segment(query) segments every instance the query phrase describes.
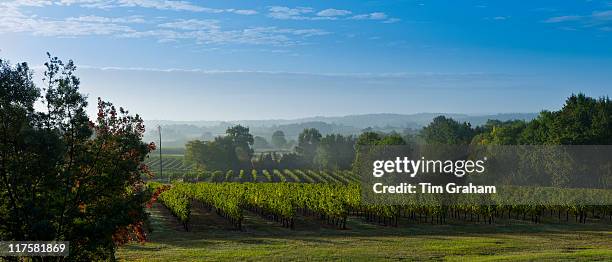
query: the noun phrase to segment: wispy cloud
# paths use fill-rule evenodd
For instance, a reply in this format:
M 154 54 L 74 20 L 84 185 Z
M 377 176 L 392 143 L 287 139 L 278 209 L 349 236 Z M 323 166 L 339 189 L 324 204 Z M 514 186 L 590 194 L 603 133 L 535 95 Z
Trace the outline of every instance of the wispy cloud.
M 139 16 L 117 17 L 103 17 L 99 16 L 89 15 L 90 16 L 71 17 L 66 19 L 66 21 L 86 22 L 99 23 L 114 23 L 125 24 L 140 23 L 144 23 L 146 22 L 143 16 Z
M 194 19 L 165 21 L 152 28 L 136 28 L 131 24 L 145 23 L 146 19 L 139 16 L 113 17 L 91 16 L 70 17 L 58 19 L 25 14 L 19 10 L 20 5 L 0 4 L 0 29 L 0 33 L 27 33 L 38 36 L 61 37 L 106 36 L 121 38 L 153 38 L 160 42 L 192 41 L 198 44 L 218 45 L 231 44 L 289 46 L 305 44 L 307 38 L 331 34 L 324 30 L 312 28 L 287 28 L 271 26 L 230 29 L 223 28 L 220 21 L 211 19 L 203 20 Z M 32 5 L 47 4 L 36 2 L 28 2 Z
M 116 2 L 111 0 L 58 0 L 60 1 L 55 1 L 55 4 L 61 6 L 67 6 L 76 5 L 87 8 L 93 8 L 108 9 L 113 8 L 118 6 Z
M 300 75 L 324 77 L 337 77 L 369 79 L 384 78 L 407 79 L 424 78 L 445 80 L 464 79 L 506 79 L 518 77 L 526 77 L 526 75 L 507 74 L 479 72 L 452 73 L 430 72 L 413 73 L 409 72 L 393 72 L 371 73 L 366 72 L 344 73 L 330 72 L 332 73 L 325 73 L 298 71 L 282 71 L 250 70 L 243 69 L 229 70 L 206 69 L 196 68 L 163 68 L 141 67 L 127 67 L 105 66 L 97 66 L 83 65 L 78 68 L 94 70 L 113 71 L 139 71 L 143 72 L 176 73 L 194 73 L 214 75 L 221 74 L 257 74 L 280 75 Z M 35 68 L 43 69 L 42 65 Z
M 275 19 L 289 20 L 304 20 L 311 19 L 314 18 L 306 15 L 314 12 L 314 9 L 309 7 L 300 7 L 292 8 L 281 6 L 273 6 L 269 8 L 269 12 L 268 16 Z
M 231 12 L 236 14 L 245 15 L 253 15 L 258 14 L 258 12 L 254 10 L 246 9 L 226 9 L 227 12 Z
M 310 37 L 327 35 L 329 32 L 318 29 L 301 29 L 270 27 L 252 27 L 241 29 L 224 30 L 216 21 L 206 20 L 202 21 L 198 20 L 179 20 L 181 21 L 172 22 L 159 25 L 160 29 L 132 32 L 121 35 L 122 37 L 139 38 L 150 37 L 158 39 L 161 42 L 175 42 L 183 40 L 189 40 L 194 41 L 198 44 L 211 44 L 215 45 L 230 44 L 265 45 L 280 46 L 290 46 L 303 44 L 305 39 Z
M 544 23 L 555 24 L 563 24 L 562 28 L 568 28 L 567 24 L 568 25 L 572 25 L 575 30 L 576 27 L 583 28 L 595 28 L 600 30 L 605 31 L 612 26 L 612 10 L 606 10 L 602 11 L 593 11 L 592 13 L 585 15 L 567 15 L 551 17 L 543 21 Z
M 126 7 L 135 7 L 152 8 L 164 10 L 180 10 L 198 12 L 208 12 L 212 13 L 219 12 L 223 12 L 223 10 L 204 7 L 192 4 L 192 3 L 184 1 L 177 1 L 155 0 L 118 0 L 117 3 L 119 6 Z
M 202 29 L 213 30 L 220 29 L 219 22 L 218 20 L 204 20 L 190 19 L 188 20 L 181 20 L 170 22 L 159 24 L 158 26 L 162 28 L 167 28 L 185 30 L 204 30 Z
M 381 22 L 384 23 L 388 24 L 400 22 L 402 20 L 398 18 L 390 18 L 388 19 L 387 19 Z
M 363 14 L 359 14 L 348 16 L 354 13 L 348 10 L 338 9 L 333 9 L 333 8 L 321 10 L 317 12 L 313 7 L 298 7 L 292 8 L 284 6 L 271 6 L 269 10 L 268 16 L 275 19 L 286 20 L 338 20 L 342 19 L 349 20 L 378 20 L 384 23 L 395 23 L 401 20 L 397 18 L 391 18 L 386 14 L 382 12 L 375 12 Z
M 6 5 L 19 6 L 33 6 L 40 7 L 53 4 L 51 0 L 20 0 L 18 1 L 7 1 Z
M 561 16 L 553 17 L 549 18 L 544 21 L 546 23 L 558 23 L 572 21 L 578 21 L 582 19 L 583 18 L 582 16 L 572 15 L 567 15 L 565 16 Z
M 114 18 L 109 18 L 93 16 L 76 17 L 57 20 L 38 17 L 33 15 L 25 15 L 14 5 L 7 4 L 2 6 L 0 3 L 0 11 L 3 15 L 0 18 L 0 33 L 13 33 L 26 32 L 35 35 L 50 36 L 69 37 L 91 35 L 113 35 L 131 32 L 134 30 L 128 26 L 121 23 L 141 21 L 136 17 Z
M 351 14 L 352 12 L 347 10 L 335 9 L 331 8 L 333 9 L 326 9 L 322 10 L 317 13 L 317 16 L 325 17 L 329 17 L 344 16 Z
M 317 28 L 295 28 L 279 25 L 268 25 L 262 26 L 254 25 L 242 26 L 234 24 L 229 26 L 224 23 L 221 16 L 208 19 L 174 19 L 169 16 L 159 16 L 151 17 L 143 15 L 119 16 L 105 16 L 100 14 L 116 12 L 93 12 L 97 15 L 84 14 L 79 16 L 65 17 L 48 17 L 32 11 L 49 7 L 61 8 L 67 6 L 78 7 L 80 11 L 90 8 L 107 9 L 132 7 L 186 12 L 229 13 L 244 15 L 258 15 L 257 11 L 249 9 L 217 8 L 210 8 L 199 5 L 200 2 L 190 1 L 150 0 L 16 0 L 0 2 L 0 33 L 22 33 L 36 36 L 59 37 L 73 37 L 102 36 L 118 38 L 150 38 L 162 43 L 174 42 L 185 44 L 205 45 L 210 48 L 231 44 L 247 45 L 290 46 L 310 44 L 314 38 L 332 34 L 330 31 Z M 317 10 L 311 7 L 295 7 L 273 6 L 268 8 L 267 17 L 280 20 L 342 20 L 346 21 L 369 20 L 385 23 L 395 23 L 401 21 L 382 12 L 374 12 L 363 14 L 355 14 L 351 10 L 331 8 Z
M 351 19 L 360 20 L 383 20 L 388 18 L 388 17 L 385 13 L 379 12 L 375 12 L 373 13 L 356 15 L 352 17 L 351 18 Z
M 593 12 L 592 17 L 594 19 L 602 21 L 612 21 L 612 10 L 609 10 L 605 11 L 599 11 Z
M 57 0 L 53 1 L 49 0 L 24 0 L 27 2 L 48 2 L 45 4 L 54 4 L 64 6 L 69 6 L 74 5 L 89 8 L 99 8 L 103 9 L 135 7 L 163 10 L 186 11 L 194 12 L 217 13 L 231 13 L 241 15 L 253 15 L 259 13 L 255 10 L 245 9 L 222 9 L 205 7 L 187 1 L 173 0 Z

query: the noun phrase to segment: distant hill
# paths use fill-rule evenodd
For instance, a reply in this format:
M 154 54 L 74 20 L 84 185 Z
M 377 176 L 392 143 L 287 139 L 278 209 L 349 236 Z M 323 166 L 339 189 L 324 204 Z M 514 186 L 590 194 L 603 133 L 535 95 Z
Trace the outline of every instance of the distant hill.
M 161 124 L 163 131 L 163 144 L 168 147 L 183 147 L 187 141 L 196 139 L 211 140 L 216 136 L 222 135 L 229 126 L 240 124 L 250 127 L 252 135 L 261 136 L 269 140 L 273 132 L 281 129 L 285 134 L 288 140 L 296 140 L 299 133 L 306 128 L 316 128 L 323 134 L 337 133 L 342 134 L 357 134 L 366 128 L 385 132 L 396 131 L 400 132 L 406 129 L 419 129 L 427 125 L 437 116 L 443 115 L 461 122 L 468 122 L 475 126 L 481 125 L 491 118 L 503 121 L 512 120 L 530 120 L 536 117 L 538 113 L 511 113 L 484 115 L 452 114 L 444 113 L 392 114 L 387 113 L 375 114 L 352 115 L 333 117 L 316 116 L 307 118 L 293 119 L 255 120 L 223 121 L 187 121 L 153 120 L 144 121 L 148 131 L 145 135 L 145 141 L 154 141 L 158 139 L 155 127 Z
M 417 129 L 427 125 L 437 116 L 443 115 L 462 122 L 468 122 L 475 126 L 484 124 L 489 119 L 495 119 L 504 121 L 517 119 L 524 120 L 530 120 L 536 117 L 538 113 L 514 113 L 487 115 L 447 114 L 449 113 L 429 113 L 407 114 L 397 114 L 383 113 L 381 114 L 352 115 L 337 117 L 317 117 L 298 119 L 304 122 L 318 121 L 338 124 L 357 127 L 361 129 L 369 127 L 383 127 L 388 126 L 413 128 Z

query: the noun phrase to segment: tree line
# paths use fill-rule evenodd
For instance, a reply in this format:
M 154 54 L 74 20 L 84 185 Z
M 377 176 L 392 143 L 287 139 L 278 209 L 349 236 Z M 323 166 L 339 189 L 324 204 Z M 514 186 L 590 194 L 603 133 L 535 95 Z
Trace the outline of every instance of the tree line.
M 299 136 L 297 144 L 291 152 L 269 152 L 256 155 L 253 149 L 256 139 L 249 132 L 249 128 L 239 125 L 227 128 L 226 135 L 217 137 L 211 141 L 194 140 L 186 143 L 185 160 L 189 163 L 195 164 L 196 168 L 208 170 L 270 169 L 292 169 L 307 168 L 330 169 L 349 169 L 355 154 L 354 146 L 356 141 L 355 137 L 336 134 L 322 136 L 318 130 L 313 128 L 305 129 Z M 282 131 L 275 131 L 272 141 L 277 146 L 283 146 L 286 142 Z
M 193 163 L 199 168 L 210 170 L 271 169 L 350 169 L 355 159 L 356 151 L 360 145 L 399 145 L 422 144 L 482 145 L 612 145 L 612 104 L 608 98 L 591 98 L 581 93 L 569 97 L 559 111 L 543 111 L 532 121 L 516 120 L 503 121 L 489 120 L 485 125 L 473 127 L 470 123 L 457 121 L 449 117 L 439 116 L 433 119 L 431 123 L 417 132 L 406 131 L 401 134 L 396 132 L 384 133 L 365 130 L 358 136 L 334 134 L 322 135 L 317 129 L 311 128 L 304 129 L 299 135 L 297 145 L 289 152 L 273 152 L 254 154 L 254 145 L 268 143 L 263 137 L 253 137 L 249 132 L 249 128 L 239 125 L 228 128 L 225 136 L 217 137 L 212 141 L 191 140 L 186 146 L 186 161 Z M 275 131 L 271 140 L 274 147 L 281 148 L 286 146 L 287 142 L 282 131 Z
M 581 93 L 571 95 L 565 102 L 564 106 L 559 111 L 542 111 L 537 118 L 531 121 L 516 120 L 506 121 L 490 120 L 483 126 L 473 127 L 468 123 L 460 123 L 452 119 L 441 116 L 437 117 L 426 127 L 421 131 L 421 135 L 427 144 L 469 144 L 492 145 L 612 145 L 612 103 L 608 97 L 593 98 Z

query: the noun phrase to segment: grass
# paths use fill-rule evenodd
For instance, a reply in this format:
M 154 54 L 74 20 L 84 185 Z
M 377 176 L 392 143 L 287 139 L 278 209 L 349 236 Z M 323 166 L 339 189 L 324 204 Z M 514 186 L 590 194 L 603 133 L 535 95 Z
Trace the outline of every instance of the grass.
M 361 261 L 384 260 L 434 260 L 489 261 L 509 260 L 536 261 L 547 260 L 554 261 L 563 260 L 612 261 L 612 225 L 600 224 L 534 225 L 526 222 L 516 221 L 507 225 L 488 225 L 484 224 L 452 225 L 406 224 L 397 228 L 367 224 L 356 218 L 348 220 L 349 230 L 339 230 L 328 228 L 309 218 L 302 218 L 295 230 L 286 229 L 276 224 L 262 219 L 253 214 L 245 216 L 245 232 L 232 230 L 226 222 L 215 214 L 194 209 L 191 232 L 184 232 L 176 221 L 164 208 L 157 204 L 151 210 L 151 219 L 153 231 L 150 235 L 150 242 L 143 244 L 133 244 L 120 248 L 117 253 L 117 259 L 131 261 L 231 261 L 242 260 L 255 261 L 268 260 L 277 261 L 298 260 L 319 261 L 340 260 Z

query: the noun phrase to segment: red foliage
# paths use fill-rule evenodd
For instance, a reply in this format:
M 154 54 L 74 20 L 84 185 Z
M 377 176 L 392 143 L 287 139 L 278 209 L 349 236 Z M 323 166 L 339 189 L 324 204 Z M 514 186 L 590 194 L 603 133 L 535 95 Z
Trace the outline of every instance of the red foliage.
M 123 228 L 118 229 L 112 237 L 115 244 L 119 245 L 123 245 L 135 241 L 141 243 L 145 242 L 147 238 L 146 232 L 144 229 L 144 223 L 141 221 Z
M 154 193 L 152 194 L 151 198 L 147 204 L 146 203 L 147 208 L 151 208 L 152 206 L 157 200 L 160 194 L 169 189 L 170 189 L 171 186 L 169 185 L 165 185 L 158 187 Z
M 148 153 L 155 149 L 155 143 L 144 144 L 145 147 L 138 147 L 126 148 L 124 145 L 126 139 L 142 139 L 145 131 L 144 121 L 137 115 L 133 116 L 129 115 L 127 111 L 122 108 L 117 109 L 113 105 L 98 98 L 98 111 L 95 123 L 90 121 L 89 125 L 93 130 L 96 136 L 98 143 L 94 147 L 103 152 L 111 152 L 117 155 L 120 162 L 130 166 L 134 165 L 138 167 L 137 169 L 130 171 L 129 175 L 125 177 L 129 183 L 130 188 L 135 192 L 142 192 L 144 190 L 144 183 L 141 178 L 141 174 L 145 174 L 152 178 L 152 173 L 146 165 L 142 164 L 142 162 Z M 139 209 L 129 210 L 127 215 L 130 216 L 131 224 L 118 228 L 113 235 L 112 239 L 116 245 L 122 245 L 134 241 L 142 242 L 146 241 L 146 234 L 144 228 L 143 214 L 144 210 Z M 83 210 L 87 207 L 83 205 L 79 207 Z M 164 191 L 156 192 L 155 197 Z M 150 205 L 148 200 L 146 206 Z

